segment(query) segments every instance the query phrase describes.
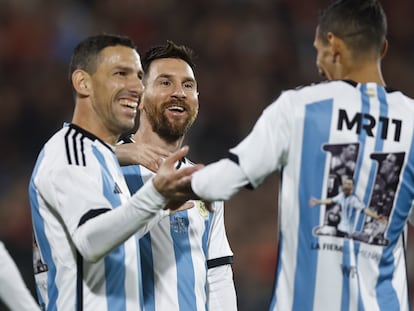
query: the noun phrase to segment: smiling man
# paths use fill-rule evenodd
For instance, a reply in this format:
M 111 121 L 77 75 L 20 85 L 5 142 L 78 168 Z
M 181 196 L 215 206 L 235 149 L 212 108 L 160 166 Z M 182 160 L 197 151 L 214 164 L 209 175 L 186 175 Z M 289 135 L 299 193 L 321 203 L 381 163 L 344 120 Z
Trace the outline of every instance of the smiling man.
M 129 38 L 111 35 L 99 35 L 84 39 L 74 50 L 70 66 L 70 79 L 75 99 L 75 108 L 72 122 L 61 129 L 46 143 L 39 156 L 33 172 L 29 190 L 35 241 L 34 246 L 34 268 L 38 297 L 42 310 L 113 311 L 140 311 L 142 306 L 139 282 L 140 263 L 135 233 L 141 230 L 154 220 L 170 212 L 163 209 L 168 202 L 169 189 L 195 170 L 197 166 L 179 170 L 174 169 L 175 162 L 185 156 L 187 149 L 181 149 L 166 160 L 160 168 L 161 175 L 156 175 L 131 197 L 115 155 L 115 145 L 122 133 L 133 128 L 137 109 L 143 90 L 142 78 L 143 72 L 139 57 L 134 44 Z M 182 207 L 192 207 L 193 203 L 187 203 Z
M 164 218 L 149 231 L 140 241 L 145 310 L 150 311 L 162 310 L 179 311 L 232 311 L 237 310 L 236 299 L 231 265 L 233 257 L 226 235 L 224 224 L 224 207 L 222 201 L 212 202 L 216 212 L 209 212 L 204 202 L 196 201 L 196 208 L 179 212 Z M 197 83 L 194 74 L 194 64 L 192 58 L 192 50 L 169 41 L 166 45 L 158 46 L 147 51 L 142 59 L 145 89 L 140 106 L 140 125 L 134 136 L 135 144 L 125 144 L 117 147 L 117 153 L 125 162 L 130 163 L 135 156 L 142 153 L 142 145 L 157 147 L 168 153 L 178 150 L 181 146 L 185 136 L 197 117 L 199 105 Z M 140 164 L 122 167 L 130 192 L 135 192 L 155 174 Z M 194 165 L 188 159 L 183 158 L 176 164 L 180 169 Z

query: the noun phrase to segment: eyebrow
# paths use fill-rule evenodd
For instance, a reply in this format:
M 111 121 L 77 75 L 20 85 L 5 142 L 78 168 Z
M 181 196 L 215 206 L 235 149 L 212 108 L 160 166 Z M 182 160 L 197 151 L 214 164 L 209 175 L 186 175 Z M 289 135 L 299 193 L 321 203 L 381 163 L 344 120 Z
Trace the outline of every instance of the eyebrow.
M 161 74 L 157 76 L 156 79 L 163 78 L 171 78 L 175 76 L 172 74 Z M 187 77 L 184 78 L 185 83 L 186 82 L 190 81 L 192 82 L 196 82 L 196 80 L 192 77 L 187 76 Z
M 136 71 L 135 70 L 133 67 L 125 65 L 116 65 L 114 68 L 114 70 L 132 71 Z M 143 72 L 141 68 L 140 70 L 137 71 L 139 72 Z

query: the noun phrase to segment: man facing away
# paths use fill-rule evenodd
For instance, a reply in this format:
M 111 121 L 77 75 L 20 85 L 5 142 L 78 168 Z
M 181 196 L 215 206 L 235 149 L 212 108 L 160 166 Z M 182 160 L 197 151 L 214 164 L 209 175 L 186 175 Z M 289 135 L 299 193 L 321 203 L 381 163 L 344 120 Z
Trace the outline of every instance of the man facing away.
M 192 189 L 200 198 L 208 200 L 227 199 L 246 186 L 257 187 L 265 177 L 276 171 L 281 171 L 281 188 L 279 206 L 279 247 L 275 285 L 269 310 L 361 311 L 366 310 L 408 311 L 409 307 L 405 254 L 405 231 L 414 197 L 414 143 L 414 101 L 401 93 L 386 87 L 381 71 L 381 60 L 387 49 L 387 26 L 385 13 L 378 0 L 337 0 L 329 5 L 320 15 L 314 42 L 317 53 L 316 63 L 319 71 L 328 81 L 284 92 L 263 113 L 248 136 L 239 144 L 230 150 L 229 157 L 208 166 L 194 174 L 191 183 Z M 345 237 L 312 235 L 313 228 L 324 224 L 324 208 L 309 209 L 307 204 L 310 197 L 326 197 L 331 159 L 323 146 L 351 144 L 355 143 L 359 145 L 354 174 L 355 192 L 365 206 L 375 209 L 370 202 L 378 170 L 378 159 L 380 155 L 393 153 L 402 155 L 398 183 L 385 229 L 383 233 L 388 242 L 371 244 Z M 363 230 L 363 220 L 356 225 L 356 232 Z M 182 191 L 189 185 L 180 185 Z
M 226 311 L 237 310 L 236 297 L 231 266 L 233 256 L 225 233 L 223 202 L 213 202 L 214 212 L 208 211 L 203 201 L 195 201 L 196 207 L 192 209 L 178 212 L 162 219 L 140 241 L 143 286 L 145 307 L 147 311 L 156 310 L 199 311 L 203 310 Z M 147 51 L 142 59 L 144 74 L 143 80 L 145 88 L 140 105 L 139 127 L 134 136 L 135 144 L 124 144 L 117 147 L 117 154 L 123 164 L 134 162 L 133 156 L 142 153 L 142 146 L 152 146 L 164 149 L 166 154 L 174 152 L 180 148 L 187 132 L 197 117 L 199 105 L 197 83 L 194 74 L 193 52 L 188 47 L 179 46 L 168 40 L 167 44 L 154 47 Z M 135 192 L 155 174 L 140 164 L 122 167 L 130 192 Z M 186 157 L 177 162 L 177 167 L 187 167 L 193 165 Z
M 143 70 L 134 44 L 129 38 L 113 35 L 99 35 L 85 38 L 74 50 L 70 65 L 69 73 L 75 99 L 75 108 L 71 124 L 66 125 L 47 142 L 40 153 L 31 178 L 29 190 L 35 241 L 34 245 L 35 277 L 39 302 L 44 310 L 68 310 L 133 311 L 142 310 L 142 292 L 138 281 L 140 270 L 136 232 L 148 226 L 151 221 L 170 211 L 163 209 L 177 184 L 183 182 L 197 167 L 186 168 L 178 171 L 174 168 L 175 162 L 186 154 L 187 148 L 180 149 L 161 165 L 156 176 L 131 196 L 115 154 L 115 146 L 121 134 L 133 128 L 137 109 L 143 90 L 142 80 Z M 174 202 L 167 207 L 176 208 L 183 202 Z M 188 202 L 182 208 L 191 207 L 192 203 Z

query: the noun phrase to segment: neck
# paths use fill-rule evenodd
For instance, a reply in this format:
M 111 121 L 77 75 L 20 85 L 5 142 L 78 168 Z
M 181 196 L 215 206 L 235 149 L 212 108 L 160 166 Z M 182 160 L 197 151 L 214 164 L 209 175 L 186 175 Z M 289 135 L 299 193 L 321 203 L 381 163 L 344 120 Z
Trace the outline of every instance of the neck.
M 386 85 L 382 74 L 380 65 L 379 60 L 377 63 L 373 62 L 361 64 L 360 63 L 356 63 L 344 78 L 345 79 L 352 80 L 358 83 L 367 83 L 371 82 L 384 86 Z
M 108 144 L 114 146 L 115 146 L 119 139 L 120 135 L 116 134 L 108 129 L 102 121 L 95 115 L 89 114 L 78 107 L 80 105 L 76 105 L 74 112 L 73 117 L 71 122 L 89 132 Z
M 176 140 L 172 141 L 168 141 L 163 138 L 153 131 L 151 125 L 147 122 L 145 122 L 141 117 L 139 127 L 137 131 L 134 136 L 134 141 L 156 146 L 161 148 L 170 152 L 174 152 L 178 150 L 182 145 L 184 138 L 184 136 Z

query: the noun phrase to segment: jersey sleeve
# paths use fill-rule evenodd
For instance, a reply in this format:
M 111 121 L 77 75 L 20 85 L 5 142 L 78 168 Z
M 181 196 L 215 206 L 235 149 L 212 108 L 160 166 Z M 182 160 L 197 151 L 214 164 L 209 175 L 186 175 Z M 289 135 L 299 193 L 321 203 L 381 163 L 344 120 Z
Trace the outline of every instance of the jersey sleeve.
M 209 310 L 220 311 L 237 311 L 237 297 L 234 285 L 233 278 L 233 273 L 231 265 L 225 265 L 223 266 L 219 266 L 208 270 L 207 283 L 207 302 Z
M 201 198 L 210 201 L 219 200 L 226 200 L 236 193 L 242 188 L 250 184 L 254 188 L 258 186 L 267 176 L 284 165 L 289 149 L 291 130 L 292 109 L 289 110 L 289 97 L 284 93 L 272 104 L 266 109 L 256 123 L 250 134 L 234 148 L 230 149 L 230 157 L 213 163 L 194 173 L 191 183 L 192 190 Z
M 268 107 L 264 111 L 256 123 L 253 129 L 248 136 L 235 147 L 230 150 L 230 153 L 236 156 L 236 160 L 253 187 L 256 188 L 269 175 L 281 167 L 285 162 L 289 149 L 292 119 L 294 114 L 293 109 L 293 105 L 290 105 L 289 96 L 289 92 L 284 92 L 279 98 Z
M 42 192 L 46 197 L 46 201 L 50 202 L 50 207 L 56 209 L 54 212 L 58 214 L 63 221 L 69 233 L 72 235 L 80 224 L 82 218 L 89 210 L 106 210 L 111 209 L 111 204 L 104 196 L 100 180 L 97 176 L 96 171 L 92 172 L 90 168 L 82 166 L 74 166 L 67 165 L 50 172 L 48 178 L 42 178 L 39 182 L 44 183 L 38 185 Z
M 168 201 L 155 189 L 151 179 L 131 197 L 127 195 L 124 201 L 115 199 L 113 193 L 107 195 L 102 188 L 102 182 L 96 172 L 100 168 L 96 166 L 73 166 L 65 165 L 54 171 L 50 172 L 48 178 L 43 177 L 38 182 L 38 186 L 42 189 L 41 193 L 45 196 L 50 208 L 56 208 L 53 212 L 57 214 L 71 237 L 74 244 L 85 260 L 95 262 L 107 254 L 126 240 L 137 231 L 144 230 L 153 219 L 160 217 L 160 211 Z
M 227 237 L 224 220 L 224 201 L 216 201 L 212 203 L 215 210 L 212 221 L 209 239 L 208 245 L 207 260 L 209 260 L 233 255 Z
M 209 310 L 226 311 L 233 311 L 237 310 L 236 294 L 234 284 L 232 267 L 230 263 L 211 268 L 208 269 L 207 280 L 208 294 L 207 292 Z M 229 257 L 233 255 L 226 235 L 224 219 L 224 201 L 215 201 L 213 203 L 215 210 L 211 227 L 208 247 L 207 260 L 212 260 L 220 258 Z
M 15 263 L 1 241 L 0 243 L 0 299 L 8 306 L 10 310 L 29 311 L 41 311 L 27 287 Z

